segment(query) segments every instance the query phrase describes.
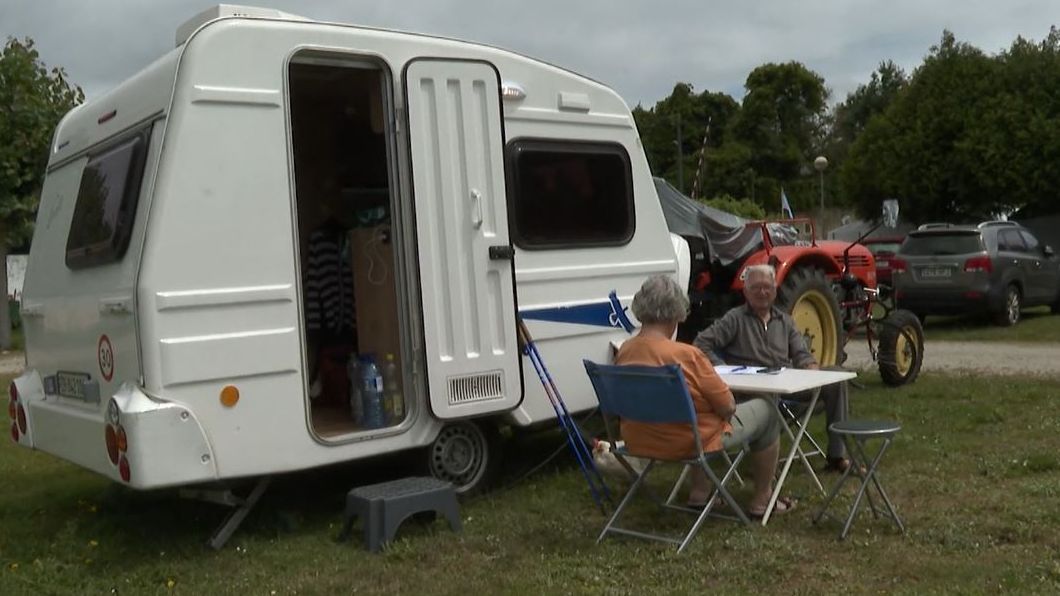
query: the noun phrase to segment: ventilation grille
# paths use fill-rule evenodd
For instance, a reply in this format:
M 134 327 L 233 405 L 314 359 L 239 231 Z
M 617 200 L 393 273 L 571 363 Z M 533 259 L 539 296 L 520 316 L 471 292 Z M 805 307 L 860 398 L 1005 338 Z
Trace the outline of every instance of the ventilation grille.
M 869 266 L 869 257 L 864 255 L 854 255 L 849 255 L 849 260 L 850 266 L 855 267 L 865 267 Z
M 448 404 L 453 405 L 504 398 L 504 380 L 503 371 L 491 371 L 493 372 L 449 378 L 449 385 Z

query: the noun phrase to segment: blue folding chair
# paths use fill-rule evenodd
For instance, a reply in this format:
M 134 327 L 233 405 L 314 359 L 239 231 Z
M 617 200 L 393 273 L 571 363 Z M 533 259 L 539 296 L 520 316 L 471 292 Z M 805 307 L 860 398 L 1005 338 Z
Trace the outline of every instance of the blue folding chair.
M 742 450 L 730 460 L 724 450 L 704 452 L 698 429 L 696 413 L 681 369 L 677 364 L 659 367 L 599 365 L 587 360 L 582 360 L 596 393 L 604 420 L 607 434 L 613 445 L 617 445 L 618 434 L 613 427 L 611 417 L 651 424 L 687 424 L 694 439 L 696 455 L 690 458 L 669 460 L 647 456 L 625 446 L 615 450 L 616 457 L 633 477 L 632 484 L 599 536 L 598 543 L 610 532 L 677 544 L 679 553 L 685 549 L 708 516 L 733 517 L 712 513 L 712 509 L 720 496 L 735 514 L 735 518 L 747 525 L 751 522 L 726 487 L 747 450 Z M 679 538 L 633 530 L 616 526 L 618 520 L 657 463 L 678 463 L 688 466 L 699 466 L 713 483 L 714 489 L 703 509 L 699 510 L 662 501 L 646 490 L 661 508 L 696 514 L 696 520 L 686 534 Z M 626 460 L 625 456 L 638 457 L 648 461 L 639 475 Z M 724 460 L 726 469 L 720 479 L 711 467 L 710 461 Z

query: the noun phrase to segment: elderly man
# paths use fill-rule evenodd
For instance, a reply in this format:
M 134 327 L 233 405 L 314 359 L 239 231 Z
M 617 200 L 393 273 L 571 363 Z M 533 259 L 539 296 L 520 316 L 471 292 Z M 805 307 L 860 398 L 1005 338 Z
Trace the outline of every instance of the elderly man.
M 696 411 L 698 431 L 706 451 L 734 448 L 747 443 L 750 449 L 751 475 L 756 486 L 746 512 L 754 519 L 763 515 L 771 495 L 779 448 L 780 423 L 771 404 L 766 399 L 749 399 L 737 404 L 727 386 L 700 351 L 689 345 L 671 340 L 678 326 L 687 316 L 688 299 L 684 290 L 668 276 L 658 275 L 647 279 L 633 298 L 632 309 L 641 324 L 640 333 L 623 343 L 615 358 L 616 364 L 657 366 L 675 363 L 681 367 Z M 686 425 L 641 423 L 622 420 L 621 433 L 629 449 L 646 455 L 674 459 L 694 456 L 694 440 Z M 694 470 L 687 504 L 702 508 L 710 492 L 707 476 L 700 470 Z M 781 497 L 774 513 L 785 513 L 796 507 L 793 500 Z
M 743 291 L 747 304 L 733 308 L 695 338 L 694 345 L 704 352 L 713 364 L 729 364 L 755 366 L 781 366 L 818 370 L 819 365 L 807 348 L 805 341 L 790 315 L 775 307 L 776 291 L 775 269 L 769 265 L 756 265 L 747 268 Z M 821 401 L 825 404 L 826 424 L 846 419 L 848 407 L 845 382 L 824 387 L 821 391 Z M 844 471 L 850 466 L 841 437 L 829 432 L 826 471 Z M 805 398 L 796 393 L 794 399 Z

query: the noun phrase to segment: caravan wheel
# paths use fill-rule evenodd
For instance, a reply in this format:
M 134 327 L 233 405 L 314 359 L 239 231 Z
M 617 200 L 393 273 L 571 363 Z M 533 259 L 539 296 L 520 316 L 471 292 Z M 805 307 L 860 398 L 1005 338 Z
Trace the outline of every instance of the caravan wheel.
M 427 450 L 428 470 L 431 476 L 452 483 L 458 494 L 465 495 L 481 492 L 492 480 L 499 467 L 499 437 L 495 426 L 487 422 L 461 421 L 447 424 Z

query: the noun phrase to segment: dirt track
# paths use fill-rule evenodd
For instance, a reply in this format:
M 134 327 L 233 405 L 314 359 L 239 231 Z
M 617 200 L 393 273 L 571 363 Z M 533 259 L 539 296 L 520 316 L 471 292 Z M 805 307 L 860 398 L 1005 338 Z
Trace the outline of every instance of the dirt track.
M 1029 375 L 1060 378 L 1060 344 L 1052 343 L 958 342 L 954 341 L 929 341 L 925 343 L 923 371 L 935 371 L 1013 375 Z M 858 369 L 875 369 L 864 340 L 858 337 L 847 346 L 848 359 L 846 366 Z

